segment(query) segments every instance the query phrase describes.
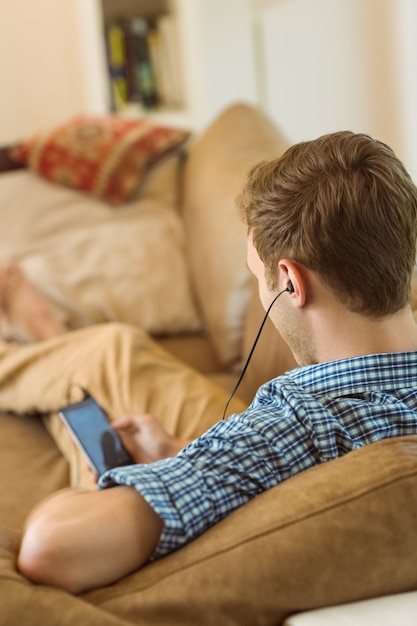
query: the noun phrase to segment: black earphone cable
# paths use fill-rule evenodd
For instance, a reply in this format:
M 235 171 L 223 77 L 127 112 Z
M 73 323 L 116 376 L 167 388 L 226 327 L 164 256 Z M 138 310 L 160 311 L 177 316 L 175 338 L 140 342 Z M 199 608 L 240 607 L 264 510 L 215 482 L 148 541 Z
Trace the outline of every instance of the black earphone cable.
M 268 307 L 265 314 L 262 322 L 260 326 L 251 349 L 237 381 L 227 401 L 223 412 L 222 419 L 224 421 L 226 413 L 228 407 L 238 388 L 245 374 L 250 361 L 263 329 L 272 307 L 276 301 L 283 293 L 288 292 L 292 293 L 293 291 L 292 284 L 290 283 L 291 287 L 289 286 L 277 294 L 272 301 Z

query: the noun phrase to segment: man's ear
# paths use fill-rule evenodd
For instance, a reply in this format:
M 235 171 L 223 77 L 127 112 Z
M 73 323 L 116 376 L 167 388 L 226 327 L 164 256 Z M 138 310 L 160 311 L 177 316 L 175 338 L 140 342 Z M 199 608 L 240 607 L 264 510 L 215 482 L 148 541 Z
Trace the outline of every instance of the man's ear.
M 280 288 L 283 289 L 287 288 L 291 283 L 292 287 L 291 293 L 297 301 L 297 306 L 303 306 L 306 299 L 306 283 L 303 270 L 305 268 L 301 264 L 287 259 L 282 259 L 279 261 L 280 279 Z

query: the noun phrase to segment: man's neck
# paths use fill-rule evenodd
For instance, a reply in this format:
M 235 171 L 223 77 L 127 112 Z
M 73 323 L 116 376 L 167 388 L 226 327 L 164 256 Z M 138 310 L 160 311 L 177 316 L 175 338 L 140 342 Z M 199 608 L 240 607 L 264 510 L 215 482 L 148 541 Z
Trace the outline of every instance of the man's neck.
M 314 330 L 314 336 L 319 338 L 316 344 L 318 362 L 321 362 L 371 354 L 395 352 L 407 352 L 417 350 L 417 326 L 410 307 L 407 307 L 392 315 L 379 319 L 371 318 L 361 315 L 344 311 L 343 313 L 333 311 L 318 321 Z

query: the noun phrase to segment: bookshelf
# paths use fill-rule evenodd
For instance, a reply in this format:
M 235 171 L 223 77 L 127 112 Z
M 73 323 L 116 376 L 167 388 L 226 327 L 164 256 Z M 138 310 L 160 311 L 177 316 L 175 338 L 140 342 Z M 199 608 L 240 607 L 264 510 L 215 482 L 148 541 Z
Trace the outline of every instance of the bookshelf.
M 100 29 L 106 49 L 107 68 L 106 79 L 109 86 L 108 108 L 122 113 L 148 115 L 167 123 L 173 123 L 198 129 L 203 126 L 229 103 L 241 100 L 257 103 L 257 88 L 255 74 L 255 56 L 253 47 L 252 0 L 197 0 L 99 0 L 101 19 Z M 137 85 L 142 79 L 142 90 Z
M 177 15 L 175 3 L 164 0 L 100 0 L 102 20 L 102 31 L 109 88 L 109 109 L 120 113 L 157 114 L 169 112 L 179 112 L 185 109 L 184 89 L 181 76 L 182 58 Z

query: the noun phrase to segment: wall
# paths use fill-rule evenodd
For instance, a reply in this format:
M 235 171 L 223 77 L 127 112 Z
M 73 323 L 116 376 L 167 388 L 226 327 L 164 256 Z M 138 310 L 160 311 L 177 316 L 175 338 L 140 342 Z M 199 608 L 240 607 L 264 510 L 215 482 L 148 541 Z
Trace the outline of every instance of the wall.
M 255 61 L 253 46 L 252 17 L 250 9 L 251 0 L 177 0 L 184 69 L 184 84 L 190 119 L 194 128 L 202 128 L 232 101 L 241 100 L 254 104 L 258 104 Z
M 98 30 L 95 0 L 12 0 L 0 0 L 0 80 L 1 90 L 0 113 L 0 144 L 16 140 L 38 129 L 49 125 L 88 108 L 93 111 L 105 111 L 107 94 L 102 71 L 103 58 L 100 54 L 100 47 L 94 37 Z
M 416 0 L 401 0 L 398 5 L 397 37 L 399 57 L 397 66 L 399 90 L 399 110 L 398 115 L 401 125 L 401 152 L 405 162 L 417 184 L 417 4 Z
M 297 0 L 255 1 L 261 66 L 263 70 L 260 77 L 260 94 L 262 105 L 280 126 L 291 142 L 314 138 L 319 135 L 341 129 L 348 129 L 373 135 L 391 145 L 413 174 L 417 175 L 417 134 L 416 125 L 417 95 L 417 20 L 415 0 Z
M 261 104 L 292 142 L 342 128 L 368 132 L 391 144 L 417 179 L 417 0 L 175 0 L 179 7 L 185 86 L 189 108 L 183 122 L 197 128 L 204 126 L 227 104 L 238 99 Z M 0 144 L 15 140 L 81 111 L 101 112 L 106 110 L 109 98 L 104 69 L 105 65 L 97 0 L 0 0 Z

